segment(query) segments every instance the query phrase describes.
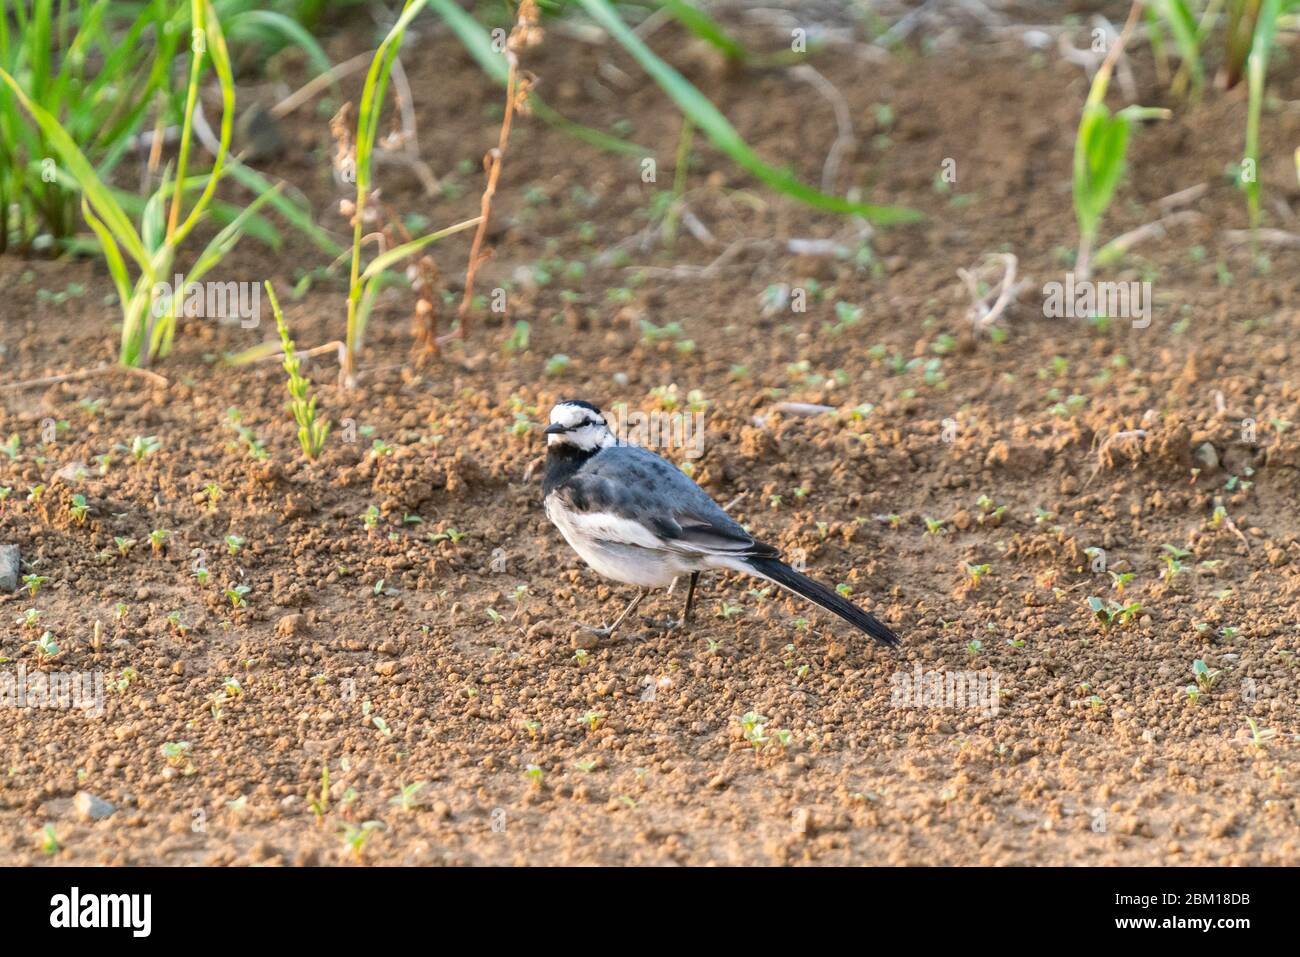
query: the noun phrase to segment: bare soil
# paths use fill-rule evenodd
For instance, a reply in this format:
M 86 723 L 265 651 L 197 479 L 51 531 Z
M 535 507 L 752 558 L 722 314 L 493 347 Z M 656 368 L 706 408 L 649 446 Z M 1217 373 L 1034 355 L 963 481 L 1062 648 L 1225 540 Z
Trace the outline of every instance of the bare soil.
M 1222 233 L 1245 225 L 1245 202 L 1223 173 L 1241 152 L 1245 91 L 1211 92 L 1198 106 L 1170 100 L 1139 58 L 1142 103 L 1174 107 L 1174 119 L 1141 130 L 1105 230 L 1110 237 L 1161 217 L 1160 198 L 1208 182 L 1193 219 L 1142 245 L 1102 279 L 1151 280 L 1156 302 L 1150 327 L 1042 317 L 1042 284 L 1062 280 L 1076 235 L 1069 192 L 1073 134 L 1088 82 L 1079 68 L 1007 41 L 867 58 L 838 47 L 811 60 L 846 99 L 856 140 L 832 187 L 925 211 L 926 221 L 857 240 L 857 225 L 771 195 L 697 136 L 687 183 L 689 207 L 716 239 L 708 246 L 683 226 L 673 247 L 638 241 L 656 193 L 671 187 L 681 119 L 624 55 L 554 33 L 527 61 L 553 106 L 597 129 L 621 128 L 657 158 L 657 183 L 642 182 L 640 158 L 599 151 L 534 118 L 520 121 L 507 159 L 481 291 L 511 284 L 506 315 L 481 314 L 467 341 L 422 367 L 410 361 L 410 292 L 389 289 L 370 328 L 358 389 L 340 390 L 328 355 L 308 367 L 335 432 L 321 461 L 302 462 L 277 362 L 231 368 L 218 358 L 272 338 L 273 330 L 198 320 L 183 325 L 158 384 L 120 373 L 0 392 L 0 437 L 21 436 L 17 458 L 0 457 L 0 533 L 47 582 L 36 595 L 0 595 L 0 669 L 105 674 L 105 713 L 0 708 L 0 864 L 115 864 L 1293 864 L 1300 863 L 1297 653 L 1300 649 L 1300 252 L 1267 247 L 1267 264 Z M 644 621 L 594 647 L 581 626 L 612 619 L 630 592 L 600 580 L 572 554 L 540 510 L 541 420 L 560 397 L 662 410 L 671 387 L 707 402 L 705 451 L 694 477 L 762 539 L 805 557 L 810 575 L 844 586 L 904 638 L 900 651 L 881 650 L 828 616 L 734 576 L 705 581 L 699 619 L 687 633 L 662 633 Z M 385 202 L 440 226 L 474 214 L 501 100 L 451 38 L 426 36 L 408 60 L 424 159 L 449 188 L 429 198 L 409 171 L 380 167 Z M 1 259 L 0 375 L 7 384 L 114 361 L 116 307 L 99 264 Z M 668 28 L 651 43 L 711 96 L 761 154 L 818 183 L 838 126 L 818 88 L 782 70 L 729 70 Z M 1273 74 L 1261 169 L 1270 225 L 1290 229 L 1299 198 L 1290 156 L 1300 137 L 1300 72 L 1280 58 Z M 326 120 L 308 108 L 286 125 L 287 153 L 268 168 L 306 191 L 328 227 L 342 235 Z M 998 342 L 971 336 L 957 270 L 1009 251 L 1029 281 Z M 328 265 L 324 254 L 295 237 L 277 254 L 246 240 L 218 278 L 275 283 L 285 301 L 299 270 Z M 919 706 L 894 694 L 917 671 L 997 677 L 996 708 Z M 342 337 L 345 292 L 337 279 L 318 281 L 285 311 L 301 348 Z M 469 242 L 463 234 L 433 252 L 455 302 Z M 809 291 L 807 312 L 764 311 L 764 291 L 779 283 Z M 1103 628 L 1086 599 L 1140 603 L 1129 619 Z M 784 240 L 837 238 L 847 257 L 792 253 Z M 694 348 L 643 338 L 641 321 L 680 326 Z M 367 48 L 361 20 L 331 42 L 338 60 Z M 83 821 L 74 798 L 83 790 L 114 805 L 111 817 Z M 1196 658 L 1221 674 L 1197 702 L 1187 694 Z M 227 418 L 233 406 L 270 455 L 256 460 Z M 527 352 L 502 349 L 518 319 L 532 323 Z M 777 412 L 785 401 L 833 405 L 838 416 Z M 137 436 L 156 436 L 161 448 L 138 461 L 123 450 Z M 31 642 L 47 629 L 62 651 L 43 664 Z M 748 741 L 741 717 L 762 713 L 767 744 Z M 1163 578 L 1165 544 L 1186 550 L 1179 574 Z M 382 821 L 358 852 L 345 839 L 364 821 Z M 679 593 L 647 603 L 656 619 L 677 611 Z M 252 588 L 239 610 L 222 593 L 232 582 Z M 935 189 L 945 159 L 955 160 L 957 184 Z M 75 493 L 91 506 L 83 525 L 68 510 Z M 31 606 L 42 613 L 35 630 L 14 622 Z M 223 493 L 210 510 L 201 491 L 214 481 Z M 1099 449 L 1118 431 L 1146 434 Z M 171 532 L 155 554 L 150 531 Z

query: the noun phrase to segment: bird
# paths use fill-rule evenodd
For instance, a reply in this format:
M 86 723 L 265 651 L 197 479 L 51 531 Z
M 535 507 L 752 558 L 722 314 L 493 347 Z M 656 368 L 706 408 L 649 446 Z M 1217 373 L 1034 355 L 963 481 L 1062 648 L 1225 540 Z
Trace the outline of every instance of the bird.
M 679 576 L 689 576 L 684 613 L 672 627 L 691 623 L 696 584 L 705 570 L 735 571 L 769 581 L 834 614 L 882 644 L 895 647 L 900 640 L 888 626 L 835 591 L 797 571 L 781 559 L 777 548 L 756 540 L 683 471 L 652 451 L 617 439 L 598 406 L 581 399 L 565 399 L 552 407 L 546 429 L 547 455 L 543 478 L 543 500 L 546 514 L 573 550 L 600 576 L 638 587 L 637 595 L 610 626 L 589 629 L 605 637 L 612 635 L 651 589 L 670 587 Z

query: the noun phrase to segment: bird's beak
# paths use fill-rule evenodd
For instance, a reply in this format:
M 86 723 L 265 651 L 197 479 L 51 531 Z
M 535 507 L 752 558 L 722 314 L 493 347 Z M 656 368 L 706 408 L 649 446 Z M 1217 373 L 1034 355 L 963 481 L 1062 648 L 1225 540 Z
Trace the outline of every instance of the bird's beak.
M 544 430 L 543 434 L 548 435 L 563 433 L 566 429 L 562 424 L 551 424 Z

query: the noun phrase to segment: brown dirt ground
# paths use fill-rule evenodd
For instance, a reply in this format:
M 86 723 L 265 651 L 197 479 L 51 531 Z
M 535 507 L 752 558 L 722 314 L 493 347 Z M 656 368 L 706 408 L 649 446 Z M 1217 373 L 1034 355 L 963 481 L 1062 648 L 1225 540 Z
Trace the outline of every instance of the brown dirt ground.
M 629 247 L 622 261 L 597 256 L 645 227 L 652 195 L 670 184 L 680 120 L 651 82 L 615 88 L 602 58 L 639 77 L 626 57 L 554 34 L 528 61 L 553 106 L 600 129 L 621 121 L 660 159 L 659 185 L 642 183 L 636 159 L 594 151 L 535 119 L 520 122 L 506 167 L 485 289 L 514 278 L 507 319 L 485 318 L 466 345 L 419 369 L 408 363 L 410 293 L 387 292 L 369 335 L 360 389 L 341 392 L 326 361 L 312 366 L 323 410 L 360 428 L 351 444 L 339 430 L 318 464 L 300 462 L 277 364 L 228 369 L 213 358 L 266 340 L 268 332 L 196 320 L 181 330 L 161 388 L 120 374 L 0 393 L 0 436 L 21 435 L 17 459 L 0 458 L 0 532 L 48 582 L 37 596 L 0 597 L 1 668 L 37 667 L 31 632 L 12 622 L 33 606 L 63 649 L 50 670 L 139 676 L 108 697 L 105 715 L 0 709 L 0 863 L 452 863 L 1297 864 L 1297 653 L 1300 649 L 1300 428 L 1300 324 L 1297 251 L 1274 250 L 1266 272 L 1220 231 L 1244 226 L 1244 204 L 1222 172 L 1240 150 L 1244 92 L 1216 93 L 1135 137 L 1128 180 L 1103 228 L 1110 236 L 1157 218 L 1160 197 L 1208 181 L 1199 220 L 1143 245 L 1107 278 L 1152 279 L 1157 305 L 1150 329 L 1041 318 L 1040 285 L 1063 276 L 1059 249 L 1075 243 L 1069 184 L 1072 138 L 1086 82 L 1079 68 L 993 42 L 872 62 L 835 50 L 813 60 L 846 97 L 859 139 L 835 186 L 926 211 L 924 224 L 877 232 L 868 258 L 840 260 L 753 247 L 704 277 L 654 272 L 680 263 L 705 266 L 736 238 L 841 236 L 852 225 L 766 193 L 698 138 L 688 183 L 690 206 L 719 240 L 709 249 L 683 230 L 674 249 Z M 653 410 L 669 385 L 708 400 L 707 445 L 695 476 L 765 541 L 805 552 L 811 574 L 850 589 L 904 637 L 901 651 L 880 650 L 826 616 L 732 576 L 706 581 L 700 620 L 685 636 L 638 626 L 579 657 L 580 623 L 608 620 L 628 594 L 582 567 L 539 507 L 541 437 L 512 431 L 565 395 Z M 0 375 L 13 382 L 114 359 L 110 281 L 95 263 L 9 260 L 0 261 L 6 299 Z M 406 173 L 383 172 L 386 200 L 439 225 L 473 213 L 498 103 L 454 41 L 424 38 L 409 65 L 425 156 L 452 194 L 426 199 Z M 836 126 L 817 89 L 780 71 L 725 72 L 669 29 L 653 45 L 707 90 L 761 154 L 817 182 Z M 999 344 L 966 335 L 957 271 L 996 251 L 1012 251 L 1032 281 Z M 1280 60 L 1263 138 L 1268 220 L 1279 227 L 1299 200 L 1289 155 L 1300 138 L 1300 72 Z M 997 673 L 998 713 L 894 704 L 893 676 L 916 669 Z M 340 234 L 324 119 L 306 115 L 288 127 L 290 153 L 271 168 L 303 189 Z M 325 257 L 296 239 L 276 257 L 246 241 L 220 279 L 273 280 L 282 291 Z M 344 321 L 341 286 L 319 281 L 286 311 L 300 346 L 338 338 Z M 778 282 L 816 290 L 806 314 L 762 315 L 759 296 Z M 1135 621 L 1103 631 L 1085 605 L 1088 595 L 1140 602 Z M 642 341 L 637 322 L 680 322 L 695 351 Z M 737 718 L 755 710 L 790 743 L 751 746 Z M 435 251 L 456 295 L 468 244 L 461 236 Z M 72 798 L 83 789 L 117 806 L 106 821 L 80 822 Z M 773 413 L 779 399 L 830 404 L 846 414 L 809 419 Z M 225 419 L 234 406 L 271 455 L 255 462 Z M 1198 657 L 1223 674 L 1197 704 L 1184 693 Z M 1098 442 L 1139 426 L 1148 436 L 1099 467 Z M 1088 565 L 1091 546 L 1132 579 L 1122 597 Z M 517 318 L 533 323 L 530 350 L 513 356 L 500 348 Z M 344 827 L 382 820 L 359 856 L 344 845 Z M 157 435 L 162 448 L 138 464 L 114 446 Z M 1182 575 L 1161 580 L 1163 544 L 1188 549 Z M 932 186 L 947 157 L 957 160 L 957 201 Z M 308 806 L 326 766 L 332 786 L 322 822 Z M 232 612 L 221 590 L 235 580 L 251 586 L 247 608 Z M 339 59 L 365 47 L 368 27 L 334 38 Z M 1147 63 L 1138 63 L 1144 103 L 1165 104 Z M 834 331 L 836 301 L 862 306 L 860 321 Z M 194 501 L 208 481 L 224 490 L 213 512 Z M 966 584 L 962 562 L 992 566 L 978 588 Z M 233 675 L 243 688 L 214 712 L 212 698 Z M 66 510 L 80 492 L 94 509 L 82 526 Z M 183 740 L 189 757 L 171 768 L 161 746 Z M 47 857 L 38 833 L 52 824 L 62 850 Z M 195 548 L 212 572 L 205 587 L 190 572 Z M 155 527 L 172 533 L 159 555 L 146 542 Z M 72 462 L 87 463 L 86 478 L 53 476 Z M 1276 735 L 1255 747 L 1246 718 Z M 125 558 L 113 553 L 114 536 L 140 542 Z M 69 424 L 42 446 L 43 419 Z M 572 358 L 560 376 L 545 371 L 555 353 Z M 663 617 L 680 598 L 660 596 L 651 611 Z M 1244 418 L 1258 422 L 1255 443 L 1241 441 Z M 247 541 L 236 557 L 221 542 L 231 533 Z M 1194 457 L 1209 442 L 1219 465 Z M 74 282 L 85 294 L 51 300 Z

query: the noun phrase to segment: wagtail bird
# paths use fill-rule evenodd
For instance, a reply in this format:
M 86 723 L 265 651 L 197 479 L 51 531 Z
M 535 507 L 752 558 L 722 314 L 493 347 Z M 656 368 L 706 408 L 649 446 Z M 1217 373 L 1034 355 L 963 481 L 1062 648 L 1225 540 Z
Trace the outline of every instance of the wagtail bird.
M 619 442 L 596 406 L 581 400 L 564 400 L 552 408 L 546 433 L 548 450 L 543 489 L 546 513 L 570 545 L 592 569 L 605 577 L 638 587 L 638 594 L 610 627 L 595 630 L 608 637 L 633 612 L 650 588 L 668 587 L 681 575 L 690 575 L 682 623 L 690 621 L 695 588 L 701 571 L 708 569 L 734 570 L 770 581 L 833 613 L 885 645 L 896 645 L 899 639 L 886 625 L 848 600 L 781 561 L 775 548 L 757 541 L 679 468 L 647 449 Z

